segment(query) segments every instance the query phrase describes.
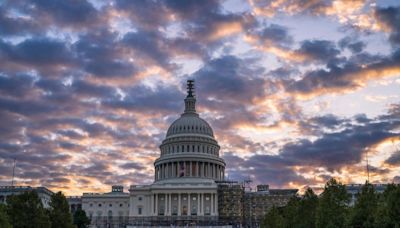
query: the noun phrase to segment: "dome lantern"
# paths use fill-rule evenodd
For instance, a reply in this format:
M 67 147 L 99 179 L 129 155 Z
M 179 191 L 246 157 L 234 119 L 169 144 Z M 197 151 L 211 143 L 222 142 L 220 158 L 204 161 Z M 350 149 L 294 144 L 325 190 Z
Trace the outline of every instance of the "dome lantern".
M 192 113 L 196 114 L 196 107 L 195 109 L 196 100 L 194 92 L 194 80 L 188 80 L 187 83 L 187 96 L 184 101 L 185 101 L 185 107 L 184 114 L 188 113 Z

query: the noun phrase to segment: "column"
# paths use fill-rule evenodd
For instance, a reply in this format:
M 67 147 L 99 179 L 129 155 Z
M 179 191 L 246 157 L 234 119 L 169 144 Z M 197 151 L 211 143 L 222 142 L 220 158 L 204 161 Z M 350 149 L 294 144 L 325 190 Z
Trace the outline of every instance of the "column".
M 199 215 L 200 211 L 200 195 L 198 192 L 197 197 L 197 215 Z
M 216 216 L 218 213 L 218 196 L 219 195 L 215 194 L 215 201 L 214 205 L 215 203 L 214 208 L 215 211 L 214 212 Z
M 213 194 L 210 194 L 210 202 L 211 200 L 210 205 L 210 215 L 213 215 L 213 204 L 214 206 L 213 199 Z
M 201 215 L 204 215 L 204 193 L 201 193 L 201 202 L 200 209 Z
M 191 213 L 191 204 L 190 206 L 191 199 L 191 195 L 192 194 L 188 193 L 188 214 L 190 217 Z
M 151 203 L 150 208 L 150 215 L 153 215 L 154 213 L 154 194 L 152 194 L 150 198 L 150 205 Z M 131 204 L 132 206 L 132 203 Z
M 178 193 L 178 216 L 181 216 L 181 195 L 182 194 Z
M 156 192 L 155 197 L 155 214 L 158 215 L 158 195 Z
M 167 209 L 167 198 L 168 194 L 164 194 L 164 216 L 166 216 L 168 212 Z
M 172 215 L 172 201 L 171 203 L 172 199 L 172 194 L 169 194 L 169 202 L 168 200 L 169 204 L 168 207 L 169 215 Z

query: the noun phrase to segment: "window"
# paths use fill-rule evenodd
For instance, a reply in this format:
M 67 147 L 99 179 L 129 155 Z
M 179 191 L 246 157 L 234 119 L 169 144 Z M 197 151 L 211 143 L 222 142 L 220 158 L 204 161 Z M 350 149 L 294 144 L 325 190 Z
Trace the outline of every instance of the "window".
M 142 197 L 138 197 L 138 200 L 141 201 L 142 201 Z
M 109 204 L 109 207 L 112 207 L 112 204 Z
M 97 205 L 100 207 L 103 205 L 101 203 Z
M 92 205 L 94 204 L 90 203 L 90 207 L 94 206 Z
M 119 206 L 122 207 L 123 206 L 122 202 Z
M 138 215 L 142 215 L 142 207 L 138 207 Z

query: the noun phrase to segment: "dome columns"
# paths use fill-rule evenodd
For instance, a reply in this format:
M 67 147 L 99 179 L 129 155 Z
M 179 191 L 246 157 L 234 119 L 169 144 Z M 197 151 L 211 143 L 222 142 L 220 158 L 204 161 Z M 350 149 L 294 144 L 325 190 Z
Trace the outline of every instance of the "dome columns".
M 184 161 L 173 161 L 161 163 L 155 166 L 155 181 L 167 179 L 184 178 L 204 178 L 213 179 L 217 181 L 221 181 L 224 180 L 225 167 L 224 164 L 220 164 L 208 161 L 200 161 L 186 160 Z

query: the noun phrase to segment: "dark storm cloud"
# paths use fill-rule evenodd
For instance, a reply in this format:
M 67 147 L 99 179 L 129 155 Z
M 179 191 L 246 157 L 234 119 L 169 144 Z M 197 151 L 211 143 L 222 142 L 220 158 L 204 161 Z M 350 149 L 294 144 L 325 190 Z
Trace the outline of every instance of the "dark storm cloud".
M 34 0 L 30 3 L 35 7 L 24 6 L 30 10 L 29 13 L 46 22 L 47 17 L 51 18 L 50 24 L 54 23 L 58 25 L 76 27 L 92 25 L 100 18 L 97 11 L 91 4 L 91 3 L 85 0 L 74 1 L 54 0 Z
M 263 29 L 258 35 L 261 40 L 265 41 L 269 41 L 280 46 L 288 46 L 292 45 L 293 41 L 293 37 L 289 35 L 288 29 L 286 27 L 276 24 L 271 24 Z
M 38 115 L 51 112 L 56 110 L 58 108 L 55 106 L 50 105 L 40 102 L 42 101 L 29 100 L 23 101 L 25 100 L 18 100 L 0 97 L 0 109 L 19 114 L 26 116 Z
M 163 40 L 164 40 L 162 36 L 159 32 L 152 31 L 150 32 L 141 30 L 143 31 L 133 32 L 128 33 L 124 36 L 123 41 L 128 47 L 133 48 L 134 51 L 137 52 L 136 58 L 147 58 L 153 61 L 157 64 L 166 68 L 170 68 L 169 63 L 170 58 L 169 57 L 168 48 Z
M 396 151 L 392 154 L 391 155 L 385 162 L 386 163 L 392 165 L 398 165 L 396 166 L 400 165 L 400 149 L 396 149 L 398 150 Z
M 264 69 L 255 65 L 252 59 L 244 60 L 230 55 L 228 56 L 223 56 L 219 58 L 211 60 L 203 67 L 191 76 L 197 81 L 197 89 L 202 99 L 209 97 L 213 97 L 218 99 L 231 100 L 251 101 L 254 98 L 263 96 L 265 94 L 264 85 L 265 81 L 258 76 L 264 72 Z
M 383 24 L 383 26 L 390 30 L 390 38 L 389 36 L 390 41 L 394 44 L 400 44 L 400 7 L 395 7 L 389 6 L 391 7 L 381 8 L 377 8 L 375 12 L 375 16 L 379 22 Z
M 126 56 L 124 54 L 124 47 L 118 38 L 118 33 L 114 32 L 111 32 L 105 28 L 99 30 L 95 30 L 91 33 L 80 36 L 78 41 L 72 45 L 77 54 L 83 69 L 87 72 L 95 76 L 108 78 L 111 77 L 126 77 L 134 75 L 136 71 L 134 63 L 128 61 Z
M 295 173 L 291 167 L 292 164 L 289 163 L 280 157 L 279 156 L 265 155 L 254 155 L 246 159 L 241 158 L 236 155 L 232 153 L 225 153 L 223 157 L 228 165 L 227 166 L 227 173 L 230 179 L 241 181 L 248 178 L 251 174 L 253 177 L 255 182 L 261 184 L 268 184 L 275 187 L 283 187 L 287 185 L 287 183 L 292 182 L 303 185 L 308 181 L 303 177 Z
M 73 59 L 73 55 L 69 49 L 63 41 L 42 37 L 34 38 L 27 39 L 15 45 L 8 43 L 4 42 L 0 39 L 0 60 L 4 61 L 19 62 L 26 64 L 48 65 L 55 64 L 63 64 L 70 63 Z
M 30 34 L 37 34 L 41 31 L 45 31 L 45 28 L 41 27 L 39 23 L 35 20 L 25 18 L 21 17 L 15 17 L 11 16 L 9 12 L 6 10 L 4 6 L 0 6 L 0 35 L 9 36 L 21 35 Z
M 29 94 L 33 84 L 34 79 L 31 75 L 23 74 L 18 74 L 13 76 L 3 75 L 0 72 L 0 94 L 3 96 L 23 97 Z
M 128 169 L 141 170 L 145 168 L 142 164 L 132 162 L 128 162 L 130 163 L 126 163 L 119 166 L 123 169 Z
M 322 166 L 332 170 L 340 169 L 343 166 L 355 164 L 361 161 L 364 152 L 368 148 L 390 138 L 399 136 L 400 134 L 391 131 L 400 126 L 400 121 L 396 119 L 385 120 L 386 116 L 382 116 L 363 125 L 355 124 L 357 125 L 346 124 L 344 129 L 331 133 L 324 133 L 319 138 L 314 141 L 312 141 L 305 139 L 292 143 L 286 144 L 282 149 L 280 155 L 281 156 L 288 160 L 299 164 L 311 166 Z M 334 124 L 337 125 L 336 120 Z
M 363 51 L 366 46 L 366 45 L 364 42 L 357 40 L 353 37 L 346 37 L 342 39 L 338 42 L 339 47 L 342 49 L 347 48 L 353 53 L 359 53 Z
M 116 8 L 126 13 L 130 19 L 134 22 L 134 25 L 142 28 L 143 29 L 148 29 L 150 30 L 158 27 L 159 26 L 166 25 L 170 20 L 167 10 L 163 2 L 150 0 L 140 1 L 120 0 L 116 0 Z
M 113 109 L 123 109 L 132 111 L 145 112 L 156 112 L 161 111 L 166 112 L 170 112 L 174 110 L 182 110 L 183 104 L 181 101 L 176 99 L 178 97 L 184 97 L 184 95 L 179 92 L 177 88 L 160 86 L 154 89 L 152 89 L 146 86 L 139 85 L 134 87 L 129 88 L 129 90 L 125 91 L 128 95 L 122 100 L 106 100 L 101 103 L 106 107 Z
M 336 47 L 335 43 L 331 41 L 325 40 L 307 40 L 302 42 L 300 47 L 297 51 L 297 52 L 310 58 L 314 60 L 323 61 L 328 61 L 333 59 L 337 57 L 337 55 L 341 53 L 340 52 Z
M 11 1 L 6 0 L 4 5 L 9 10 L 8 14 L 16 14 L 23 17 L 14 17 L 6 16 L 4 22 L 7 23 L 13 22 L 17 25 L 22 25 L 23 27 L 15 29 L 7 28 L 13 34 L 23 34 L 29 31 L 44 31 L 48 29 L 44 27 L 58 26 L 56 28 L 61 28 L 65 27 L 70 28 L 82 28 L 85 26 L 95 26 L 102 19 L 97 10 L 86 0 L 80 1 L 44 0 L 20 1 L 19 0 Z
M 360 86 L 360 81 L 363 82 L 376 78 L 381 78 L 386 76 L 385 73 L 389 75 L 394 74 L 400 69 L 400 50 L 395 50 L 388 56 L 380 56 L 372 57 L 369 55 L 360 55 L 359 58 L 351 59 L 351 61 L 330 62 L 326 65 L 326 69 L 317 69 L 306 73 L 302 79 L 286 83 L 286 89 L 290 92 L 297 92 L 306 95 L 318 94 L 330 92 L 342 91 L 353 88 L 356 88 Z
M 181 19 L 181 22 L 188 36 L 191 37 L 192 41 L 198 41 L 208 43 L 217 41 L 215 34 L 223 29 L 223 27 L 231 25 L 235 23 L 241 27 L 240 29 L 247 29 L 253 26 L 256 20 L 249 14 L 241 15 L 226 12 L 222 13 L 221 1 L 197 1 L 193 0 L 185 1 L 178 1 L 174 0 L 164 1 L 142 1 L 138 3 L 124 0 L 117 0 L 116 2 L 117 8 L 126 13 L 137 26 L 144 30 L 151 31 L 155 30 L 154 28 L 165 26 L 169 23 L 177 19 Z

